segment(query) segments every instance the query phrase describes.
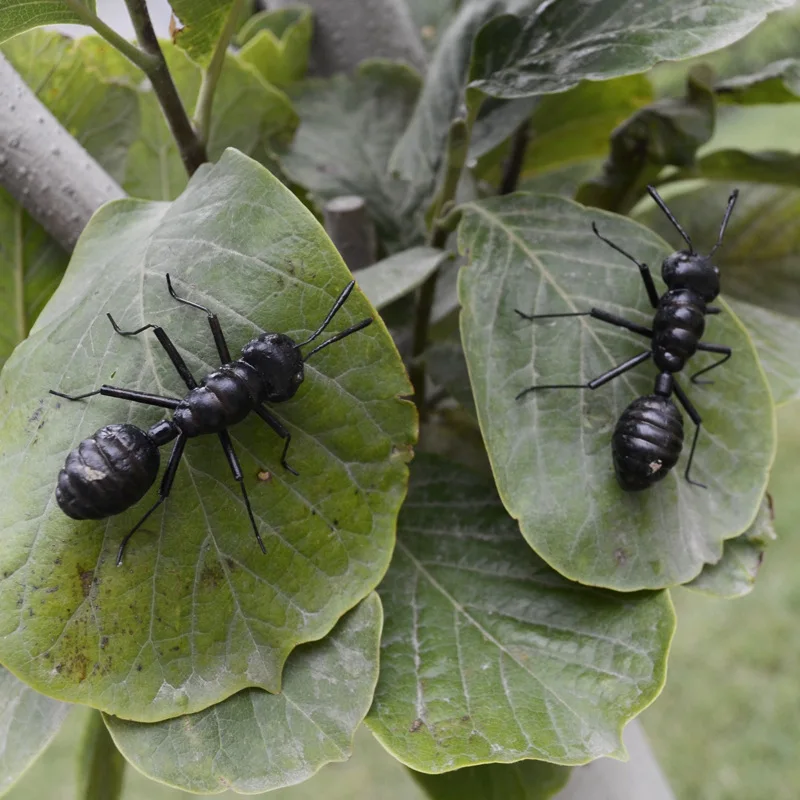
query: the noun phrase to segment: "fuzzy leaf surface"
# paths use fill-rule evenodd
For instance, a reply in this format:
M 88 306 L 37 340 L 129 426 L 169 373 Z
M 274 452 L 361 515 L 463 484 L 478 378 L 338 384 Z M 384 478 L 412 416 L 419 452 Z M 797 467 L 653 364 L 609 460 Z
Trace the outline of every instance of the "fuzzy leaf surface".
M 357 278 L 360 288 L 375 307 L 380 309 L 400 298 L 419 286 L 436 270 L 443 261 L 451 257 L 449 252 L 429 247 L 421 246 L 397 253 L 357 272 Z
M 201 710 L 250 685 L 278 692 L 282 665 L 295 645 L 324 636 L 341 616 L 374 588 L 388 565 L 416 427 L 414 407 L 396 397 L 411 392 L 400 359 L 382 323 L 357 290 L 328 330 L 339 330 L 369 316 L 374 325 L 313 357 L 295 398 L 270 410 L 293 435 L 290 460 L 299 478 L 280 467 L 281 440 L 255 415 L 230 430 L 268 555 L 261 554 L 217 437 L 207 435 L 189 443 L 170 499 L 131 541 L 122 569 L 114 567 L 116 547 L 154 499 L 154 492 L 124 514 L 97 522 L 69 520 L 54 502 L 54 484 L 67 452 L 106 423 L 128 421 L 145 429 L 164 416 L 156 409 L 101 397 L 73 403 L 47 395 L 49 388 L 80 394 L 105 383 L 182 398 L 186 390 L 152 334 L 126 338 L 115 335 L 105 316 L 110 311 L 125 328 L 161 321 L 198 379 L 220 364 L 204 315 L 175 303 L 166 291 L 164 273 L 171 273 L 179 293 L 216 310 L 233 353 L 262 330 L 281 331 L 302 342 L 319 324 L 351 276 L 311 213 L 277 180 L 249 158 L 228 150 L 217 164 L 201 169 L 177 202 L 166 204 L 127 200 L 108 205 L 95 216 L 80 241 L 64 280 L 29 337 L 7 364 L 0 380 L 0 491 L 5 499 L 0 516 L 5 545 L 0 556 L 0 660 L 34 687 L 55 697 L 84 703 L 124 718 L 153 721 Z
M 474 76 L 471 86 L 498 97 L 512 98 L 565 91 L 583 80 L 602 80 L 646 71 L 659 61 L 683 59 L 717 50 L 741 38 L 765 19 L 768 13 L 791 6 L 794 0 L 767 0 L 754 4 L 748 0 L 674 0 L 667 4 L 657 0 L 597 0 L 587 3 L 576 0 L 542 3 L 538 11 L 521 13 L 514 24 L 505 23 L 491 42 L 496 56 L 486 60 L 482 74 Z
M 69 23 L 84 24 L 80 17 L 62 0 L 4 0 L 0 5 L 0 42 L 8 39 L 29 29 L 44 25 Z M 78 0 L 91 11 L 95 12 L 95 0 Z
M 736 367 L 716 370 L 714 386 L 693 386 L 680 377 L 704 422 L 695 457 L 692 476 L 710 487 L 705 491 L 684 481 L 688 445 L 674 470 L 648 491 L 624 492 L 616 481 L 609 444 L 619 416 L 635 397 L 652 393 L 656 369 L 645 364 L 594 391 L 567 389 L 533 392 L 516 401 L 515 395 L 534 384 L 582 384 L 651 347 L 648 339 L 590 318 L 525 321 L 514 310 L 531 314 L 569 313 L 598 307 L 649 327 L 654 316 L 636 267 L 594 236 L 590 225 L 595 221 L 601 233 L 646 263 L 657 266 L 672 249 L 650 231 L 629 220 L 554 197 L 520 194 L 463 205 L 458 247 L 470 260 L 460 274 L 461 334 L 481 426 L 502 500 L 536 553 L 567 578 L 623 591 L 661 588 L 692 580 L 706 564 L 720 559 L 723 543 L 750 527 L 763 496 L 775 446 L 773 407 L 766 380 L 748 336 L 730 311 L 709 319 L 704 340 L 733 347 Z M 713 359 L 698 353 L 690 367 L 710 364 Z M 687 418 L 684 437 L 694 435 Z M 715 207 L 719 221 L 725 204 Z
M 117 746 L 135 767 L 155 780 L 189 791 L 214 795 L 228 790 L 250 794 L 270 791 L 305 781 L 327 763 L 346 761 L 351 753 L 354 734 L 369 708 L 378 674 L 378 656 L 382 618 L 381 602 L 374 592 L 347 614 L 323 640 L 297 647 L 286 663 L 281 694 L 273 695 L 258 689 L 247 689 L 203 711 L 158 723 L 135 723 L 106 715 L 105 720 Z
M 232 7 L 234 0 L 170 0 L 170 5 L 175 14 L 180 20 L 181 26 L 174 35 L 174 41 L 199 65 L 206 66 L 210 60 L 218 39 Z
M 43 696 L 23 683 L 5 668 L 0 667 L 0 760 L 0 795 L 4 794 L 14 785 L 29 766 L 38 758 L 58 732 L 70 709 L 69 705 Z

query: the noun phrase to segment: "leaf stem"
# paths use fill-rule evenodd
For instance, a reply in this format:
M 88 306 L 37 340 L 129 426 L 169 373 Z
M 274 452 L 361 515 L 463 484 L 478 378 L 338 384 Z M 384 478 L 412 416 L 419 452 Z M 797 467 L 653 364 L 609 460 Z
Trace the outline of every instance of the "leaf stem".
M 209 134 L 214 95 L 223 66 L 228 46 L 234 34 L 244 9 L 245 0 L 233 0 L 228 17 L 221 32 L 208 66 L 204 71 L 201 85 L 194 114 L 194 124 L 201 141 L 207 144 Z
M 449 231 L 446 226 L 441 225 L 443 214 L 452 204 L 464 166 L 466 162 L 473 119 L 473 114 L 468 119 L 460 118 L 452 121 L 448 134 L 443 187 L 434 200 L 432 209 L 431 224 L 428 240 L 428 245 L 442 250 L 445 246 Z M 420 289 L 416 310 L 409 372 L 415 391 L 415 401 L 422 419 L 426 416 L 426 385 L 425 367 L 422 357 L 427 344 L 438 275 L 438 269 L 425 282 Z
M 208 161 L 205 147 L 193 128 L 176 89 L 152 25 L 144 0 L 125 0 L 126 5 L 141 48 L 148 57 L 148 67 L 142 67 L 150 80 L 154 92 L 161 106 L 168 124 L 178 146 L 184 166 L 190 177 L 201 164 Z
M 513 193 L 516 189 L 525 159 L 525 155 L 529 140 L 530 130 L 530 120 L 526 120 L 515 132 L 512 139 L 510 152 L 506 161 L 498 193 L 502 195 Z
M 91 27 L 103 38 L 118 50 L 132 62 L 146 73 L 155 66 L 155 61 L 150 54 L 141 50 L 121 36 L 94 14 L 82 0 L 63 0 L 69 9 L 87 25 Z

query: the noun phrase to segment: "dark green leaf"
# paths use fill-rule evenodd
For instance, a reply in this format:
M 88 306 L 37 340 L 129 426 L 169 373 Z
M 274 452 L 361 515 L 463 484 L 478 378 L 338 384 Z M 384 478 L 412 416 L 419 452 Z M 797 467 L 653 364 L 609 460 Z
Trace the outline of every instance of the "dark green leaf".
M 431 775 L 412 771 L 413 776 L 432 800 L 462 800 L 469 797 L 480 798 L 484 800 L 548 800 L 565 786 L 571 769 L 540 761 L 525 760 L 510 764 L 490 764 L 465 768 L 439 775 Z
M 389 178 L 387 162 L 393 147 L 407 123 L 419 93 L 420 79 L 414 71 L 404 65 L 383 61 L 363 62 L 353 77 L 339 75 L 327 80 L 309 80 L 292 88 L 292 98 L 301 119 L 301 124 L 291 145 L 281 157 L 281 165 L 288 175 L 321 202 L 342 195 L 358 195 L 363 197 L 383 244 L 391 251 L 404 249 L 420 243 L 422 238 L 421 207 L 402 213 L 408 192 L 406 182 Z
M 800 186 L 800 154 L 783 151 L 745 152 L 741 150 L 732 149 L 714 151 L 699 159 L 695 169 L 689 172 L 710 180 L 729 181 L 743 181 Z
M 4 0 L 0 5 L 0 42 L 8 39 L 24 31 L 38 26 L 63 23 L 82 23 L 81 18 L 62 0 Z M 91 11 L 95 11 L 95 0 L 78 0 Z
M 424 358 L 429 370 L 429 376 L 434 383 L 446 389 L 451 396 L 468 412 L 477 419 L 477 415 L 466 362 L 460 340 L 456 335 L 434 343 L 425 351 Z
M 0 740 L 3 744 L 0 750 L 0 795 L 5 794 L 19 779 L 25 770 L 38 758 L 58 732 L 70 709 L 69 705 L 45 697 L 23 683 L 7 670 L 0 666 Z
M 595 391 L 566 389 L 532 393 L 517 401 L 516 394 L 534 384 L 581 384 L 651 347 L 648 341 L 591 318 L 531 322 L 519 319 L 514 308 L 530 313 L 559 313 L 601 308 L 647 325 L 653 318 L 637 268 L 593 235 L 590 223 L 597 222 L 600 232 L 646 263 L 658 265 L 672 249 L 650 231 L 628 220 L 553 197 L 520 194 L 463 205 L 458 247 L 470 257 L 460 276 L 461 330 L 479 418 L 501 497 L 534 550 L 563 575 L 580 582 L 624 590 L 664 587 L 694 579 L 704 564 L 720 560 L 723 542 L 749 528 L 762 498 L 774 450 L 773 408 L 768 388 L 751 343 L 738 321 L 729 312 L 710 319 L 704 341 L 732 346 L 737 366 L 717 370 L 713 387 L 692 387 L 689 393 L 705 422 L 693 466 L 694 478 L 710 485 L 707 491 L 688 484 L 683 477 L 689 448 L 673 472 L 646 492 L 623 492 L 615 479 L 609 444 L 616 421 L 633 398 L 653 391 L 654 367 L 644 365 Z M 725 203 L 712 207 L 719 225 Z M 698 367 L 711 363 L 710 357 L 696 357 Z M 713 244 L 717 233 L 694 241 Z M 692 425 L 686 421 L 686 436 L 692 436 Z
M 689 588 L 707 594 L 729 598 L 744 596 L 752 590 L 762 562 L 765 549 L 776 537 L 773 525 L 773 514 L 768 495 L 763 501 L 755 520 L 749 529 L 742 535 L 725 543 L 722 558 L 715 564 L 706 565 L 697 578 L 685 585 Z
M 575 198 L 583 204 L 620 212 L 628 212 L 645 192 L 645 187 L 655 179 L 665 165 L 673 165 L 683 167 L 693 165 L 697 149 L 711 138 L 714 130 L 715 114 L 714 96 L 710 86 L 711 74 L 698 66 L 688 76 L 686 98 L 663 100 L 641 109 L 612 133 L 610 155 L 604 165 L 602 175 L 582 185 Z
M 126 762 L 111 738 L 101 713 L 94 711 L 91 715 L 84 731 L 81 743 L 77 800 L 113 800 L 120 798 Z
M 106 722 L 117 745 L 129 761 L 150 778 L 193 792 L 213 795 L 229 789 L 251 795 L 303 782 L 328 762 L 346 761 L 351 754 L 353 737 L 369 708 L 378 675 L 378 654 L 382 621 L 381 602 L 374 593 L 344 617 L 324 640 L 297 648 L 286 662 L 281 693 L 275 696 L 258 689 L 247 689 L 201 712 L 157 723 L 137 723 L 106 716 Z
M 181 25 L 173 36 L 175 43 L 185 51 L 193 61 L 202 66 L 207 65 L 233 5 L 233 0 L 170 0 L 171 8 L 180 21 Z
M 623 725 L 655 698 L 664 682 L 667 651 L 675 622 L 667 593 L 616 594 L 568 582 L 544 564 L 523 541 L 513 520 L 508 517 L 489 479 L 442 460 L 419 456 L 413 463 L 410 493 L 399 518 L 397 547 L 389 571 L 379 589 L 386 613 L 378 688 L 367 723 L 391 754 L 416 770 L 438 773 L 489 762 L 513 762 L 532 757 L 563 764 L 579 764 L 603 755 L 624 756 L 620 733 Z
M 673 0 L 667 4 L 659 0 L 597 0 L 587 5 L 576 0 L 542 3 L 540 12 L 517 18 L 515 25 L 505 24 L 492 44 L 498 57 L 486 62 L 487 66 L 471 85 L 491 95 L 509 98 L 564 91 L 584 79 L 601 80 L 645 71 L 659 61 L 681 59 L 714 51 L 739 39 L 759 24 L 769 12 L 790 6 L 794 0 L 764 0 L 756 5 L 746 0 L 729 0 L 722 4 L 714 0 Z
M 104 314 L 111 311 L 126 328 L 161 320 L 199 378 L 219 363 L 203 314 L 176 305 L 165 289 L 164 273 L 169 270 L 183 293 L 217 311 L 234 353 L 260 329 L 285 332 L 300 342 L 316 327 L 350 277 L 331 242 L 301 203 L 263 168 L 235 151 L 227 151 L 217 165 L 200 170 L 179 200 L 170 205 L 128 200 L 108 205 L 95 215 L 80 241 L 65 278 L 28 339 L 9 360 L 0 380 L 0 493 L 5 498 L 0 515 L 5 544 L 0 555 L 0 659 L 32 685 L 60 698 L 76 700 L 126 718 L 151 721 L 200 710 L 252 685 L 277 692 L 283 663 L 296 644 L 320 638 L 379 581 L 391 553 L 396 515 L 405 493 L 406 462 L 415 433 L 414 406 L 396 398 L 411 391 L 398 356 L 382 323 L 360 293 L 354 293 L 333 324 L 337 330 L 371 315 L 373 326 L 313 358 L 297 397 L 272 410 L 293 435 L 290 460 L 301 476 L 295 478 L 280 467 L 281 440 L 254 417 L 231 430 L 269 555 L 261 555 L 218 441 L 209 435 L 189 444 L 170 500 L 131 541 L 122 570 L 113 566 L 116 547 L 154 498 L 105 521 L 75 523 L 62 513 L 52 498 L 57 474 L 68 451 L 104 424 L 128 421 L 146 428 L 161 416 L 156 410 L 104 398 L 72 403 L 47 396 L 48 388 L 80 393 L 106 383 L 175 396 L 185 391 L 152 335 L 127 340 L 114 335 Z
M 252 65 L 267 82 L 277 87 L 285 87 L 303 78 L 307 72 L 313 24 L 310 10 L 306 8 L 288 9 L 263 12 L 251 18 L 239 35 L 245 42 L 238 56 L 242 62 Z
M 417 247 L 398 253 L 357 272 L 357 278 L 360 288 L 375 307 L 380 309 L 399 299 L 422 284 L 440 265 L 445 260 L 453 256 L 448 252 L 429 247 Z
M 765 104 L 796 102 L 800 99 L 800 62 L 795 59 L 785 59 L 770 64 L 754 74 L 746 75 L 739 75 L 717 83 L 715 89 L 721 99 L 742 105 Z

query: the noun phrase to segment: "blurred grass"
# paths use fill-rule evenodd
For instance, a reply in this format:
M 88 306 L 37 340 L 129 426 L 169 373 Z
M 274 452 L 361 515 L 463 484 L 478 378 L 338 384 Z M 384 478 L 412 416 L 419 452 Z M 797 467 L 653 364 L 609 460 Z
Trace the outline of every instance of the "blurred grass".
M 775 504 L 777 539 L 768 550 L 753 593 L 738 600 L 715 600 L 684 590 L 673 592 L 678 618 L 678 629 L 672 648 L 666 689 L 642 719 L 652 745 L 678 800 L 796 800 L 800 795 L 800 692 L 797 685 L 800 660 L 800 447 L 800 403 L 794 403 L 778 411 L 779 448 L 770 488 Z

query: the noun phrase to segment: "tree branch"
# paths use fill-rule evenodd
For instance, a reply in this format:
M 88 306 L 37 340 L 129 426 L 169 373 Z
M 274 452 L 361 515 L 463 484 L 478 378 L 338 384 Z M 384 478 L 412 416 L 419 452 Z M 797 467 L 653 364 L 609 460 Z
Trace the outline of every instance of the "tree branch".
M 375 262 L 377 249 L 374 223 L 367 213 L 366 204 L 362 197 L 353 195 L 336 197 L 327 202 L 323 209 L 324 227 L 348 267 L 351 271 L 361 269 L 371 265 Z
M 66 251 L 71 252 L 81 232 L 96 209 L 105 202 L 125 196 L 125 192 L 67 131 L 38 99 L 7 60 L 0 54 L 0 108 L 6 110 L 0 116 L 0 182 Z
M 125 0 L 141 48 L 152 59 L 152 63 L 145 70 L 179 149 L 187 173 L 191 176 L 201 164 L 208 161 L 205 147 L 193 128 L 178 94 L 157 39 L 144 0 Z

